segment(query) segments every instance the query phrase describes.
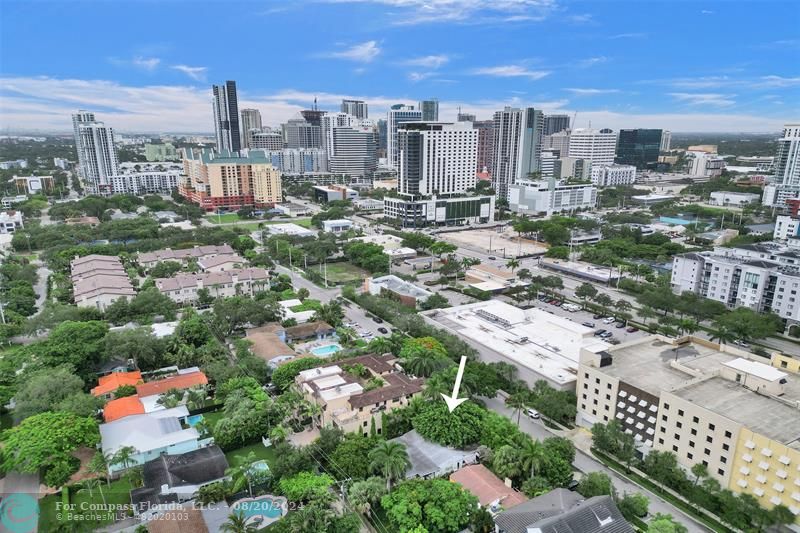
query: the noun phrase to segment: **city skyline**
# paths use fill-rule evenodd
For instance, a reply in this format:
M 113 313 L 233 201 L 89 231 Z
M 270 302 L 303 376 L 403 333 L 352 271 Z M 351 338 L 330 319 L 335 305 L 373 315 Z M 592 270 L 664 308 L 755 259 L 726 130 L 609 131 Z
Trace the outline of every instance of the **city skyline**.
M 237 80 L 241 108 L 259 109 L 266 125 L 276 126 L 318 101 L 321 109 L 337 111 L 343 99 L 365 100 L 373 117 L 384 116 L 390 105 L 438 98 L 441 120 L 455 120 L 458 107 L 484 121 L 505 106 L 534 107 L 548 113 L 577 114 L 576 127 L 661 128 L 677 132 L 779 132 L 782 124 L 800 118 L 800 36 L 792 23 L 800 14 L 800 6 L 790 2 L 768 2 L 762 10 L 741 2 L 615 2 L 586 4 L 548 0 L 521 0 L 487 4 L 470 0 L 439 2 L 387 0 L 337 0 L 284 4 L 228 3 L 225 10 L 186 10 L 176 3 L 160 4 L 157 18 L 142 2 L 76 4 L 4 2 L 1 41 L 0 124 L 7 129 L 69 131 L 69 114 L 87 107 L 122 132 L 213 132 L 213 122 L 209 119 L 210 85 L 225 80 Z M 278 54 L 264 54 L 265 41 L 260 33 L 242 34 L 235 49 L 227 50 L 212 39 L 197 38 L 245 16 L 264 21 L 270 28 L 270 42 L 293 43 Z M 73 39 L 73 27 L 91 25 L 94 39 Z M 305 41 L 290 38 L 298 28 L 314 32 L 316 39 Z M 360 20 L 361 25 L 337 24 L 346 20 Z M 37 31 L 31 32 L 30 20 L 37 22 Z M 125 27 L 109 22 L 126 19 Z

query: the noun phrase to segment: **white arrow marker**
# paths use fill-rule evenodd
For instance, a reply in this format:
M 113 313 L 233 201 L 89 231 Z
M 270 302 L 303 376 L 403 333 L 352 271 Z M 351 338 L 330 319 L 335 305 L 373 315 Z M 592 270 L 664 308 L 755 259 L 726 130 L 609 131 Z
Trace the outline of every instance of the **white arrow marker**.
M 450 413 L 451 412 L 462 403 L 468 399 L 466 398 L 458 398 L 459 389 L 465 368 L 467 357 L 463 355 L 460 360 L 459 366 L 453 390 L 452 397 L 450 397 L 441 392 L 441 394 L 447 405 Z

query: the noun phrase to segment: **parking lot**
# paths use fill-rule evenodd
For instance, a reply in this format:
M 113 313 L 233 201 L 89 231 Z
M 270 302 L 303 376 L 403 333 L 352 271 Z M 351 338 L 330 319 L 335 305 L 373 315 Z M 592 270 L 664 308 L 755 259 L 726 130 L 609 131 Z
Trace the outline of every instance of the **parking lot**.
M 616 328 L 617 324 L 614 320 L 610 323 L 604 323 L 604 319 L 610 317 L 604 317 L 594 318 L 595 314 L 590 311 L 579 310 L 573 312 L 563 308 L 563 306 L 556 306 L 547 302 L 551 299 L 546 297 L 545 301 L 537 300 L 533 300 L 533 306 L 559 316 L 564 317 L 578 323 L 586 325 L 597 331 L 602 329 L 611 333 L 611 336 L 605 339 L 607 341 L 614 339 L 622 343 L 642 337 L 649 333 L 641 331 L 630 332 L 625 328 Z M 592 323 L 592 327 L 587 325 Z

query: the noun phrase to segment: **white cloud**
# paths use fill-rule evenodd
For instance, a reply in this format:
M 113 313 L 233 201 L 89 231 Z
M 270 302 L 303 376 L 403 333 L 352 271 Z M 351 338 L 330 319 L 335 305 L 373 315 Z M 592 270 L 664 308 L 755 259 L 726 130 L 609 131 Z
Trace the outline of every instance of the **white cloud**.
M 647 36 L 647 34 L 642 32 L 633 32 L 629 33 L 623 33 L 612 35 L 607 38 L 613 40 L 620 39 L 632 39 L 643 38 Z
M 426 23 L 479 23 L 484 24 L 495 21 L 511 22 L 520 21 L 538 21 L 543 20 L 557 9 L 557 0 L 391 0 L 328 0 L 337 3 L 371 3 L 395 8 L 399 11 L 391 14 L 394 24 L 407 25 Z
M 207 67 L 195 67 L 184 65 L 174 65 L 170 67 L 185 74 L 195 81 L 205 81 L 206 79 Z
M 768 76 L 764 76 L 760 78 L 761 81 L 757 83 L 757 86 L 762 87 L 775 87 L 779 88 L 800 86 L 800 77 L 789 78 L 773 75 Z
M 370 40 L 353 46 L 347 49 L 341 51 L 324 53 L 320 57 L 327 57 L 367 63 L 372 61 L 380 54 L 381 50 L 376 40 Z
M 408 75 L 408 79 L 413 82 L 418 82 L 429 78 L 435 74 L 434 72 L 410 72 Z
M 608 58 L 605 56 L 596 56 L 577 61 L 577 66 L 585 68 L 608 62 Z
M 617 89 L 609 89 L 587 88 L 567 88 L 565 90 L 575 95 L 580 96 L 587 96 L 605 94 L 619 93 L 620 91 Z
M 701 10 L 700 13 L 706 15 L 710 15 L 715 13 L 714 11 L 710 10 Z
M 525 67 L 518 65 L 500 65 L 502 66 L 485 67 L 474 69 L 471 72 L 476 75 L 483 75 L 495 77 L 525 77 L 534 80 L 542 79 L 550 74 L 550 71 L 540 70 L 530 70 Z
M 669 80 L 665 80 L 665 83 L 676 88 L 691 89 L 697 89 L 714 88 L 733 85 L 737 83 L 732 79 L 727 76 L 706 76 L 708 77 L 686 78 L 678 78 Z
M 160 63 L 160 59 L 153 57 L 154 58 L 135 57 L 132 61 L 133 65 L 148 71 L 152 71 L 156 69 Z
M 402 62 L 403 65 L 414 66 L 436 69 L 439 68 L 450 61 L 450 57 L 445 54 L 438 54 L 436 55 L 430 55 L 409 59 Z
M 46 77 L 0 77 L 0 122 L 10 130 L 58 132 L 69 133 L 71 129 L 70 114 L 81 108 L 98 110 L 98 117 L 121 132 L 211 132 L 213 128 L 209 89 L 183 85 L 155 85 L 135 87 L 104 80 L 59 79 Z M 580 109 L 579 117 L 580 127 L 591 121 L 594 126 L 616 129 L 628 127 L 647 127 L 664 128 L 680 132 L 702 131 L 733 132 L 779 131 L 785 121 L 798 117 L 731 114 L 727 113 L 690 113 L 644 114 L 620 113 L 599 109 Z M 415 99 L 405 97 L 355 94 L 318 93 L 287 89 L 267 94 L 240 94 L 240 107 L 260 109 L 267 125 L 276 125 L 297 115 L 300 110 L 308 108 L 316 98 L 321 108 L 336 110 L 344 97 L 368 101 L 372 117 L 381 117 L 393 103 L 415 104 Z M 532 105 L 547 112 L 573 113 L 568 100 L 538 101 L 513 96 L 506 99 L 469 101 L 457 100 L 441 100 L 440 115 L 445 119 L 454 119 L 459 106 L 465 113 L 474 113 L 481 119 L 489 119 L 496 110 L 508 105 L 515 106 Z
M 593 15 L 588 13 L 578 14 L 568 16 L 567 19 L 570 22 L 574 24 L 590 24 L 595 22 Z
M 681 102 L 691 105 L 706 105 L 722 107 L 730 106 L 736 103 L 732 98 L 736 95 L 731 95 L 715 93 L 669 93 L 669 95 Z

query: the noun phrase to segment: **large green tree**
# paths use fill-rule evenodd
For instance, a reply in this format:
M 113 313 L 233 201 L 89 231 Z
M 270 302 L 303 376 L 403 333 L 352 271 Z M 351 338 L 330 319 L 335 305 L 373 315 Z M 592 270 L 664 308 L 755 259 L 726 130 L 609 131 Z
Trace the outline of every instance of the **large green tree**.
M 449 412 L 447 405 L 441 400 L 435 400 L 424 405 L 419 413 L 412 421 L 413 426 L 424 438 L 444 445 L 462 449 L 468 446 L 479 442 L 481 435 L 481 428 L 485 413 L 483 409 L 471 402 L 466 402 L 457 407 L 453 412 Z
M 389 494 L 382 498 L 381 503 L 393 525 L 401 531 L 407 531 L 420 526 L 432 532 L 443 533 L 458 533 L 468 524 L 473 513 L 477 510 L 478 504 L 477 498 L 461 488 L 461 486 L 443 479 L 435 479 L 427 480 L 416 479 L 402 482 Z
M 52 330 L 47 340 L 36 345 L 36 349 L 43 362 L 49 366 L 72 365 L 76 370 L 77 374 L 86 379 L 93 377 L 95 368 L 106 359 L 105 344 L 104 340 L 108 330 L 108 326 L 105 322 L 97 321 L 88 321 L 86 322 L 64 322 Z

